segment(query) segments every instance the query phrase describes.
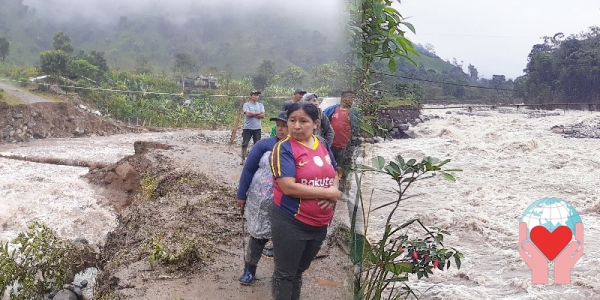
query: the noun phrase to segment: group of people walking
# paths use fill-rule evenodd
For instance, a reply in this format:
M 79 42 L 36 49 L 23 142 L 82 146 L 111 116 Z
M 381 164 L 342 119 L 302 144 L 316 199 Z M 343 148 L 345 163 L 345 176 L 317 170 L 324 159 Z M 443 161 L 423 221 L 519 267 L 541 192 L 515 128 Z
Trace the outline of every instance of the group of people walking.
M 337 202 L 341 197 L 340 178 L 345 177 L 344 164 L 349 164 L 350 159 L 347 147 L 358 119 L 351 109 L 355 93 L 348 91 L 342 93 L 340 103 L 321 111 L 318 96 L 296 88 L 293 98 L 285 102 L 278 116 L 270 119 L 276 123 L 270 138 L 260 139 L 261 120 L 265 117 L 264 106 L 258 101 L 259 91 L 250 92 L 251 99 L 243 107 L 245 121 L 242 136 L 242 159 L 243 169 L 237 193 L 237 201 L 248 223 L 249 241 L 246 251 L 244 271 L 239 280 L 241 284 L 251 284 L 255 276 L 258 263 L 267 242 L 271 240 L 273 244 L 274 269 L 272 279 L 272 293 L 274 299 L 299 299 L 302 285 L 302 273 L 307 270 L 321 248 Z M 254 145 L 246 156 L 248 144 L 252 137 Z

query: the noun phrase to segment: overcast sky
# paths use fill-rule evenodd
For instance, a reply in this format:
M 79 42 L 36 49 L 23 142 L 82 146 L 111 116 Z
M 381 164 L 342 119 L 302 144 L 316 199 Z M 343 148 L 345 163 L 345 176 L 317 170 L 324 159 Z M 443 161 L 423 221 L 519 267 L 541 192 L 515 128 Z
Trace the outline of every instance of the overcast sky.
M 480 77 L 490 78 L 495 74 L 506 75 L 507 79 L 520 76 L 527 63 L 527 56 L 534 44 L 543 43 L 542 36 L 552 36 L 560 31 L 566 36 L 588 31 L 589 26 L 600 25 L 600 0 L 432 0 L 402 0 L 400 5 L 394 5 L 415 27 L 417 34 L 409 33 L 408 38 L 417 43 L 422 44 L 431 43 L 435 48 L 435 52 L 441 59 L 452 61 L 455 57 L 458 62 L 462 61 L 466 72 L 468 64 L 473 64 L 478 70 Z

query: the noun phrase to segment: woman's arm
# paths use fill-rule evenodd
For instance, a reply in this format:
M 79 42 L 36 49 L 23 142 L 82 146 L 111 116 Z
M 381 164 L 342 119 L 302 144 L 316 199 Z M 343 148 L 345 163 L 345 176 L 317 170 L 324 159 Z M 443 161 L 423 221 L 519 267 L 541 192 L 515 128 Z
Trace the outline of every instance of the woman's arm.
M 251 183 L 252 179 L 254 175 L 258 169 L 260 160 L 265 152 L 271 151 L 273 143 L 271 143 L 267 140 L 260 140 L 256 145 L 252 147 L 249 153 L 243 168 L 238 187 L 237 198 L 239 200 L 246 200 L 246 195 Z
M 334 184 L 331 186 L 326 188 L 322 187 L 317 187 L 306 185 L 299 183 L 295 183 L 296 179 L 293 177 L 281 177 L 276 179 L 277 183 L 284 194 L 290 196 L 297 198 L 304 199 L 325 199 L 333 201 L 337 201 L 341 196 L 341 192 L 337 189 L 336 182 L 339 186 L 339 181 L 336 176 L 334 179 Z
M 303 199 L 328 199 L 337 200 L 342 195 L 334 185 L 337 183 L 334 177 L 332 186 L 325 188 L 311 186 L 299 183 L 296 183 L 295 159 L 289 142 L 280 142 L 274 146 L 271 160 L 272 171 L 276 181 L 283 194 L 293 197 Z M 332 166 L 333 164 L 335 169 L 335 164 L 332 160 Z
M 324 199 L 319 201 L 318 204 L 321 209 L 326 209 L 331 208 L 332 210 L 335 206 L 335 204 L 341 197 L 341 190 L 338 198 L 332 199 Z M 337 175 L 334 180 L 333 187 L 335 187 L 339 192 L 339 178 Z

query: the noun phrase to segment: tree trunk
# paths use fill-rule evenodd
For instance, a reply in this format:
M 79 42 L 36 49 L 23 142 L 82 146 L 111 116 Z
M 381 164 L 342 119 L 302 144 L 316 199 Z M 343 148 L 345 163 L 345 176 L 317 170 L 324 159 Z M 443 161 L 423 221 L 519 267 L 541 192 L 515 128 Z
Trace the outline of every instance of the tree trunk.
M 87 161 L 71 159 L 65 159 L 49 157 L 43 157 L 29 156 L 10 153 L 6 152 L 0 153 L 0 158 L 12 159 L 17 160 L 39 163 L 51 164 L 60 165 L 82 167 L 87 167 L 91 169 L 98 168 L 104 168 L 109 166 L 113 164 L 101 162 Z

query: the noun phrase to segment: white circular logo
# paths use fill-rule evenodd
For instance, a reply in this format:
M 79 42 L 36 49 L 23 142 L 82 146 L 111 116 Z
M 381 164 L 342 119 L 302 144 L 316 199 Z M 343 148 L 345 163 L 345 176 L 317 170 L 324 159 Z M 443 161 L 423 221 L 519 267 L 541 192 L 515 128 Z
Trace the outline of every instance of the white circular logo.
M 321 158 L 322 157 L 316 156 L 314 156 L 313 159 L 314 162 L 317 166 L 322 167 L 324 163 L 323 162 Z
M 325 155 L 325 160 L 330 166 L 331 164 L 331 159 L 329 155 L 328 155 L 326 157 Z

